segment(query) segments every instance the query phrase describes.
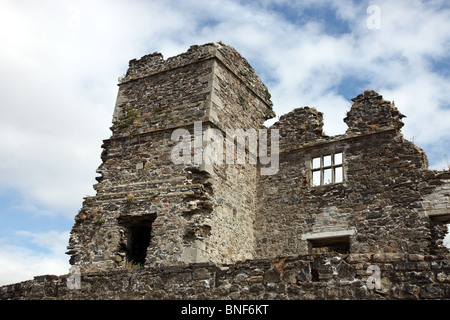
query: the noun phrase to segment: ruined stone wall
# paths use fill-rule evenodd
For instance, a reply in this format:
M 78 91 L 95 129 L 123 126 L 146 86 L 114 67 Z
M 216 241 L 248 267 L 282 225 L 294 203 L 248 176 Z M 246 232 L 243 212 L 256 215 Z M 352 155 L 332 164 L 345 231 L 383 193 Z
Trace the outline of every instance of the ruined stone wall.
M 215 125 L 210 128 L 217 129 L 224 139 L 222 152 L 223 162 L 212 164 L 208 170 L 213 191 L 213 212 L 211 216 L 211 233 L 202 249 L 207 252 L 205 261 L 219 261 L 223 263 L 231 263 L 238 260 L 250 259 L 254 257 L 255 249 L 254 229 L 255 211 L 257 199 L 256 197 L 257 165 L 249 162 L 249 156 L 256 157 L 247 147 L 245 153 L 245 160 L 243 164 L 231 163 L 226 163 L 227 143 L 225 139 L 230 138 L 227 134 L 228 130 L 241 130 L 246 133 L 253 129 L 256 134 L 266 119 L 273 117 L 274 113 L 271 108 L 272 104 L 266 88 L 247 61 L 234 50 L 226 46 L 219 46 L 214 63 L 210 110 L 208 119 Z M 236 141 L 232 142 L 234 146 L 233 155 L 233 161 L 237 162 L 237 144 L 241 142 Z
M 255 165 L 250 165 L 233 165 L 229 166 L 221 165 L 213 165 L 214 174 L 210 176 L 210 181 L 213 186 L 214 193 L 212 199 L 213 212 L 210 216 L 211 233 L 207 239 L 205 239 L 203 249 L 207 258 L 203 261 L 215 261 L 223 263 L 231 263 L 235 261 L 254 258 L 255 248 L 254 231 L 253 226 L 255 218 L 256 186 L 256 170 Z
M 424 176 L 424 182 L 420 183 L 419 187 L 423 194 L 422 201 L 421 200 L 422 211 L 430 220 L 431 244 L 430 252 L 434 254 L 439 254 L 447 252 L 449 251 L 443 244 L 443 240 L 448 232 L 448 224 L 450 221 L 450 172 L 448 171 L 439 172 L 431 171 L 427 171 Z
M 6 286 L 0 287 L 0 299 L 133 299 L 178 299 L 182 300 L 197 299 L 253 299 L 266 300 L 359 299 L 377 300 L 390 299 L 450 299 L 450 273 L 449 256 L 435 256 L 415 254 L 381 253 L 372 255 L 366 254 L 334 255 L 312 255 L 271 259 L 256 259 L 229 265 L 217 265 L 209 263 L 200 263 L 176 266 L 154 267 L 126 270 L 112 270 L 103 272 L 85 273 L 80 276 L 80 288 L 71 290 L 67 286 L 67 276 L 40 276 L 32 280 Z M 370 270 L 377 270 L 375 275 Z
M 207 120 L 224 129 L 229 128 L 258 128 L 264 121 L 273 117 L 272 104 L 268 90 L 245 59 L 235 50 L 231 47 L 219 44 L 207 44 L 202 46 L 191 46 L 187 52 L 164 60 L 161 54 L 157 53 L 145 56 L 138 60 L 131 60 L 128 71 L 121 81 L 113 120 L 116 124 L 113 128 L 114 136 L 146 132 L 160 129 L 177 127 L 201 120 Z
M 182 165 L 174 165 L 170 158 L 170 152 L 175 143 L 170 140 L 171 131 L 159 131 L 148 135 L 142 135 L 128 139 L 115 139 L 106 141 L 104 146 L 106 151 L 103 155 L 104 162 L 98 170 L 103 174 L 100 183 L 95 186 L 97 192 L 96 196 L 86 198 L 72 231 L 69 249 L 72 256 L 71 262 L 89 270 L 100 268 L 122 267 L 127 263 L 126 252 L 129 248 L 127 233 L 130 224 L 149 224 L 151 228 L 151 239 L 147 255 L 151 257 L 150 261 L 169 264 L 179 260 L 184 252 L 186 238 L 193 228 L 183 216 L 191 211 L 190 202 L 197 198 L 207 203 L 208 191 L 204 186 L 205 178 L 200 174 L 191 172 Z
M 262 83 L 251 67 L 246 65 L 237 67 L 233 65 L 226 65 L 223 60 L 216 60 L 214 67 L 214 73 L 212 97 L 212 109 L 215 116 L 213 119 L 218 126 L 224 130 L 229 129 L 240 129 L 247 130 L 252 128 L 257 130 L 262 126 L 265 120 L 272 118 L 275 114 L 272 109 L 272 103 L 267 89 Z M 227 63 L 231 59 L 237 60 L 244 59 L 236 53 L 225 52 L 227 55 Z M 259 87 L 254 84 L 259 82 Z
M 333 240 L 342 241 L 347 237 L 349 247 L 345 250 L 351 253 L 375 253 L 379 252 L 400 253 L 429 253 L 437 249 L 435 241 L 441 242 L 446 231 L 445 226 L 435 224 L 425 213 L 421 205 L 422 195 L 435 193 L 434 184 L 442 184 L 446 181 L 429 177 L 425 154 L 412 143 L 404 139 L 399 131 L 399 112 L 375 92 L 367 92 L 357 98 L 346 119 L 351 126 L 345 135 L 333 137 L 323 136 L 321 129 L 321 114 L 309 108 L 298 109 L 287 115 L 273 126 L 281 129 L 280 171 L 276 176 L 260 177 L 258 216 L 255 227 L 257 235 L 257 257 L 303 254 L 310 253 L 315 244 L 327 251 L 327 241 L 332 250 Z M 343 153 L 343 182 L 314 186 L 312 175 L 312 158 L 330 154 Z M 316 124 L 308 135 L 304 119 L 312 119 L 311 123 Z M 442 198 L 442 194 L 435 194 L 434 198 Z M 309 136 L 316 139 L 303 139 Z
M 160 63 L 159 68 L 152 68 L 150 74 L 139 72 L 140 78 L 125 78 L 119 85 L 119 90 L 113 120 L 113 138 L 135 135 L 157 130 L 175 128 L 193 123 L 207 115 L 207 106 L 206 102 L 210 95 L 213 60 L 202 60 L 194 62 L 188 60 L 189 64 L 172 65 L 170 60 L 166 61 L 159 55 L 153 55 L 131 63 L 128 73 L 133 73 L 134 67 L 138 65 L 144 68 L 146 62 L 155 60 Z
M 312 142 L 327 138 L 323 131 L 323 114 L 314 108 L 305 107 L 303 108 L 297 108 L 286 114 L 281 116 L 279 120 L 270 127 L 270 129 L 275 129 L 279 130 L 280 137 L 279 146 L 280 152 L 283 153 L 300 148 L 306 144 L 311 144 Z

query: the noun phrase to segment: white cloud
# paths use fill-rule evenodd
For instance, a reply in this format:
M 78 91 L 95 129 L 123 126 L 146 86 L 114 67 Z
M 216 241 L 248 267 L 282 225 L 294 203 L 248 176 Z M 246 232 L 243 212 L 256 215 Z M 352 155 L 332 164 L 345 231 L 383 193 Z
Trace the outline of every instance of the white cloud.
M 4 285 L 33 279 L 34 276 L 50 274 L 60 275 L 68 273 L 70 266 L 68 262 L 68 256 L 64 254 L 66 248 L 69 235 L 69 231 L 60 232 L 56 231 L 52 231 L 41 233 L 33 233 L 26 231 L 19 231 L 17 234 L 18 238 L 26 242 L 28 241 L 45 250 L 43 251 L 32 250 L 27 245 L 10 245 L 6 239 L 0 239 L 0 285 Z

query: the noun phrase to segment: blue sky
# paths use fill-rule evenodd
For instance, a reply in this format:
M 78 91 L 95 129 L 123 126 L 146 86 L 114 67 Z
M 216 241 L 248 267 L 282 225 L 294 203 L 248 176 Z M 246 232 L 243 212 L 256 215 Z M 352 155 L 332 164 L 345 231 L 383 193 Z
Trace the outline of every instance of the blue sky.
M 346 129 L 343 119 L 351 104 L 350 99 L 367 89 L 373 89 L 392 101 L 407 116 L 403 130 L 405 138 L 412 140 L 427 153 L 431 169 L 442 169 L 450 166 L 450 80 L 450 6 L 447 1 L 333 1 L 321 0 L 289 1 L 282 0 L 242 1 L 233 0 L 181 1 L 98 0 L 94 1 L 0 0 L 0 112 L 0 285 L 30 279 L 35 275 L 68 273 L 69 265 L 65 254 L 69 233 L 84 196 L 94 195 L 95 171 L 101 162 L 100 157 L 102 140 L 110 137 L 110 127 L 117 90 L 117 78 L 126 72 L 129 60 L 157 51 L 161 52 L 166 58 L 186 51 L 190 45 L 221 41 L 236 48 L 250 63 L 269 88 L 277 117 L 305 104 L 325 113 L 325 132 L 330 135 L 343 133 Z

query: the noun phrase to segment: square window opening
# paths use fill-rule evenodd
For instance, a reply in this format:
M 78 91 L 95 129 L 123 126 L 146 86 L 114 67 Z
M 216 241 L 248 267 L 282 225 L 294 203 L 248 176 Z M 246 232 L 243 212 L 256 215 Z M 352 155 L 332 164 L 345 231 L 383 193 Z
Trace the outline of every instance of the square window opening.
M 343 152 L 340 153 L 330 154 L 312 158 L 311 162 L 311 166 L 312 186 L 318 186 L 338 183 L 342 183 L 344 181 L 343 162 Z
M 350 253 L 350 236 L 340 236 L 338 237 L 333 237 L 318 239 L 314 239 L 308 240 L 309 250 L 310 253 L 314 254 L 333 253 L 346 254 Z

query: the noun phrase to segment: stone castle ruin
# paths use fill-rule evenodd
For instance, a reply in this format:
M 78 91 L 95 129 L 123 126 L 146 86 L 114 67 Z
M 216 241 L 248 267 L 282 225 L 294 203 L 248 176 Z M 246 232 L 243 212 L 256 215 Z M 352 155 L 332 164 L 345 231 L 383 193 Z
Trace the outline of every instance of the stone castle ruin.
M 195 159 L 195 144 L 203 151 L 211 141 L 202 139 L 210 129 L 224 134 L 229 130 L 262 131 L 265 121 L 274 117 L 269 91 L 246 60 L 234 49 L 221 43 L 193 46 L 185 53 L 165 60 L 161 54 L 155 53 L 130 62 L 126 75 L 120 79 L 111 137 L 103 142 L 95 196 L 85 198 L 72 230 L 67 253 L 71 263 L 80 273 L 82 287 L 72 290 L 65 285 L 69 276 L 41 276 L 29 281 L 0 288 L 0 298 L 97 299 L 206 299 L 402 299 L 450 298 L 450 255 L 443 242 L 450 216 L 450 172 L 429 170 L 425 153 L 401 134 L 403 115 L 393 104 L 374 91 L 366 91 L 353 99 L 353 105 L 343 121 L 349 126 L 345 134 L 329 137 L 323 133 L 323 114 L 312 107 L 298 108 L 283 116 L 269 128 L 279 133 L 278 146 L 271 145 L 269 130 L 269 153 L 276 154 L 278 166 L 275 174 L 262 175 L 260 169 L 268 165 L 257 160 L 264 156 L 242 140 L 232 138 L 231 145 L 246 150 L 246 161 L 230 163 L 174 163 L 171 156 L 180 141 L 172 136 L 177 128 L 188 134 L 186 152 Z M 373 265 L 380 272 L 379 285 L 373 288 L 369 282 Z M 200 140 L 196 140 L 195 129 L 201 124 Z

